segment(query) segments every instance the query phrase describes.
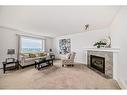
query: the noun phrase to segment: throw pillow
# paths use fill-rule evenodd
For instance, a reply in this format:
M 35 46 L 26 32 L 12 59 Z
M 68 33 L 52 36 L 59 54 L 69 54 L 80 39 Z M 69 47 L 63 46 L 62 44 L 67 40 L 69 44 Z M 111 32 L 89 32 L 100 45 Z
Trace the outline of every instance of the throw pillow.
M 47 53 L 45 52 L 41 53 L 39 53 L 39 56 L 42 57 L 47 55 Z
M 34 54 L 30 53 L 29 56 L 31 58 L 35 58 L 37 56 Z

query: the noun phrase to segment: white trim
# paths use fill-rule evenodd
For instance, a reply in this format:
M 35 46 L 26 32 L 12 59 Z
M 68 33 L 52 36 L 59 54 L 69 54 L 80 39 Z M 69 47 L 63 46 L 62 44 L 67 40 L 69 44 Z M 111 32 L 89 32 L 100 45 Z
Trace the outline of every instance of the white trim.
M 121 89 L 127 89 L 127 87 L 124 81 L 120 80 L 121 79 L 116 79 L 116 80 L 119 85 Z
M 43 35 L 41 34 L 43 33 L 39 33 L 29 32 L 28 31 L 26 32 L 13 28 L 6 26 L 0 26 L 0 29 L 3 29 L 11 31 L 16 31 L 16 34 L 19 35 L 23 35 L 34 36 L 44 38 L 54 38 L 49 36 Z
M 85 48 L 85 50 L 97 51 L 101 51 L 112 52 L 119 52 L 120 50 L 120 48 Z
M 39 39 L 44 39 L 45 40 L 47 38 L 40 36 L 36 35 L 24 34 L 15 34 L 18 35 L 22 37 L 27 37 Z
M 46 43 L 46 39 L 43 38 L 39 38 L 40 37 L 26 36 L 26 35 L 19 35 L 20 36 L 20 39 L 19 40 L 20 40 L 19 42 L 20 42 L 20 45 L 19 46 L 20 46 L 20 48 L 19 48 L 19 53 L 21 53 L 21 47 L 22 47 L 22 44 L 21 44 L 22 43 L 22 40 L 21 40 L 22 38 L 28 38 L 29 39 L 29 38 L 37 39 L 42 41 L 42 50 L 45 51 L 46 48 L 46 44 L 45 43 Z M 44 43 L 44 44 L 43 43 Z

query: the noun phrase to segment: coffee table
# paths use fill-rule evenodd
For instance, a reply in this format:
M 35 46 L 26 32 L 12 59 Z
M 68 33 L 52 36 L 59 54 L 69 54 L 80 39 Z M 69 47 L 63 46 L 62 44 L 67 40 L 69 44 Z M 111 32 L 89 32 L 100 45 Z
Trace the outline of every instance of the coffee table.
M 38 58 L 40 59 L 36 59 L 35 62 L 35 68 L 39 70 L 44 67 L 46 67 L 50 65 L 53 65 L 53 59 L 51 58 Z M 43 65 L 44 64 L 46 65 Z

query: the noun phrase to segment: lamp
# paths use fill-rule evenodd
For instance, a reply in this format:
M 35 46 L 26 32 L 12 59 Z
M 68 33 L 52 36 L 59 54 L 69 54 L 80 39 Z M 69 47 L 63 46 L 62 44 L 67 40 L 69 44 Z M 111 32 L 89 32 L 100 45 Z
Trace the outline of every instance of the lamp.
M 13 56 L 15 53 L 15 49 L 8 49 L 7 53 L 9 56 L 10 54 L 12 59 L 12 54 Z

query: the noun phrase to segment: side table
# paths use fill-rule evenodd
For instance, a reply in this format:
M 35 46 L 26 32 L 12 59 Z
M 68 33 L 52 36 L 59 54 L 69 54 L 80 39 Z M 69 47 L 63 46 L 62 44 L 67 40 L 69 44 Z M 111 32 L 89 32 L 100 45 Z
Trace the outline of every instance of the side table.
M 7 68 L 7 65 L 12 64 L 14 64 L 14 68 L 12 69 L 19 69 L 19 61 L 15 59 L 14 58 L 12 62 L 7 62 L 7 58 L 6 61 L 3 62 L 3 72 L 5 75 L 5 71 L 10 70 L 8 66 Z

